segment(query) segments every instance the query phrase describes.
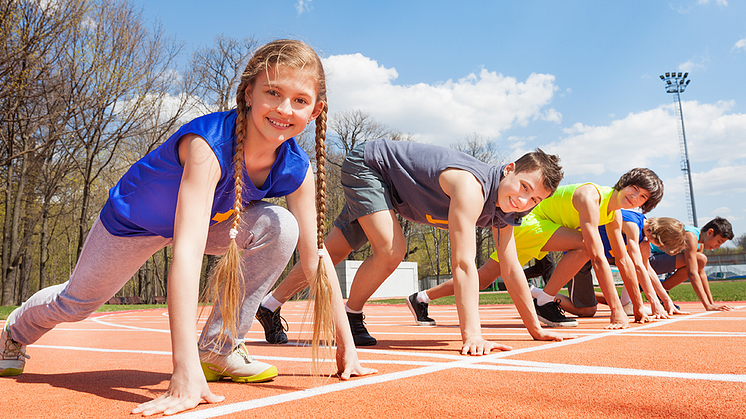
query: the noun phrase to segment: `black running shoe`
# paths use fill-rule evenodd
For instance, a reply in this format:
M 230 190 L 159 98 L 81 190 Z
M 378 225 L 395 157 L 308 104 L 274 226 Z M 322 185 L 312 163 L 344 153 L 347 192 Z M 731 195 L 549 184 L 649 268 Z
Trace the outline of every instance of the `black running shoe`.
M 558 301 L 553 301 L 542 306 L 538 306 L 536 299 L 534 299 L 534 304 L 538 319 L 548 327 L 576 327 L 578 324 L 575 319 L 568 318 L 564 315 L 564 311 Z
M 377 344 L 377 340 L 369 334 L 364 324 L 364 315 L 361 313 L 357 314 L 348 312 L 347 315 L 354 341 L 356 346 L 373 346 Z
M 260 323 L 264 329 L 266 341 L 271 344 L 283 344 L 289 342 L 285 332 L 288 329 L 286 321 L 284 326 L 282 323 L 284 320 L 280 315 L 280 306 L 273 312 L 266 308 L 260 305 L 255 317 Z
M 417 293 L 415 293 L 406 298 L 407 305 L 415 318 L 416 323 L 421 326 L 433 326 L 436 324 L 435 320 L 428 316 L 428 303 L 421 302 L 417 301 Z

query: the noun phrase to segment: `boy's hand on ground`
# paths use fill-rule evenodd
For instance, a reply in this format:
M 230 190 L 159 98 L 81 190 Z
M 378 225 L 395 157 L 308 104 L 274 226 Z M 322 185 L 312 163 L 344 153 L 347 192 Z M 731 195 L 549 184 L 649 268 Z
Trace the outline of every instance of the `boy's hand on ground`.
M 675 307 L 673 307 L 672 310 L 669 311 L 669 314 L 674 315 L 687 315 L 692 314 L 689 312 L 680 310 Z
M 612 310 L 610 321 L 611 323 L 604 328 L 610 330 L 619 329 L 624 329 L 629 328 L 629 320 L 626 314 L 621 310 Z
M 726 305 L 722 305 L 714 304 L 713 305 L 709 305 L 705 307 L 707 312 L 708 311 L 730 311 L 734 309 L 734 307 Z
M 473 337 L 464 342 L 462 349 L 462 355 L 472 355 L 476 356 L 487 355 L 493 350 L 507 351 L 512 350 L 512 347 L 491 342 L 479 337 Z
M 573 335 L 563 334 L 555 332 L 542 329 L 542 330 L 538 331 L 536 336 L 534 336 L 534 340 L 545 341 L 561 341 L 565 339 L 573 339 L 578 337 L 577 335 Z
M 635 323 L 646 324 L 644 323 L 649 323 L 655 321 L 654 318 L 645 314 L 643 305 L 639 309 L 635 310 Z

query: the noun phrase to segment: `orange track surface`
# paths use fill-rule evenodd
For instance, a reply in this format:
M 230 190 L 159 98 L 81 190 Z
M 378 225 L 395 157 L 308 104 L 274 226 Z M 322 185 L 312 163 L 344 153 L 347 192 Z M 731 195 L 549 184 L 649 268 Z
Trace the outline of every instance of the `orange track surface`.
M 504 417 L 509 418 L 662 418 L 746 418 L 746 303 L 730 303 L 738 308 L 730 312 L 703 312 L 700 303 L 684 303 L 681 308 L 693 314 L 617 331 L 606 331 L 608 311 L 600 310 L 594 319 L 579 319 L 579 327 L 567 330 L 580 338 L 561 342 L 536 342 L 529 337 L 513 306 L 480 306 L 483 332 L 488 339 L 512 346 L 514 350 L 481 357 L 459 356 L 460 339 L 455 306 L 431 306 L 430 313 L 439 326 L 416 327 L 406 305 L 367 305 L 366 311 L 368 330 L 380 341 L 376 347 L 358 348 L 363 364 L 380 370 L 377 374 L 348 381 L 310 376 L 310 349 L 296 343 L 309 337 L 300 331 L 305 303 L 288 303 L 281 312 L 290 325 L 290 345 L 270 345 L 264 342 L 262 328 L 256 323 L 246 338 L 251 355 L 277 366 L 281 374 L 274 381 L 259 384 L 211 383 L 212 392 L 226 396 L 226 401 L 173 416 L 178 418 L 253 417 L 290 419 L 326 417 L 357 418 L 405 417 L 420 418 Z M 126 418 L 135 405 L 163 393 L 169 384 L 171 364 L 167 314 L 164 309 L 101 314 L 78 323 L 63 323 L 27 350 L 31 358 L 21 376 L 0 378 L 1 418 Z

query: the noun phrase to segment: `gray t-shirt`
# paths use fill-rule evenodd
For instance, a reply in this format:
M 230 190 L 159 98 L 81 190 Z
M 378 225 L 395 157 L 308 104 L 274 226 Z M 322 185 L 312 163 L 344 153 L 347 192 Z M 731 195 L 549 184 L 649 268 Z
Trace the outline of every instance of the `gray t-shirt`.
M 485 199 L 482 203 L 482 212 L 477 221 L 476 226 L 502 228 L 508 225 L 519 226 L 523 217 L 531 211 L 506 213 L 496 206 L 498 187 L 503 175 L 504 166 L 489 165 L 461 152 L 441 147 L 408 142 L 380 139 L 367 142 L 364 153 L 365 164 L 379 173 L 391 191 L 392 202 L 397 213 L 411 221 L 446 229 L 450 203 L 450 199 L 440 187 L 438 179 L 440 174 L 448 168 L 462 169 L 472 173 L 482 186 Z

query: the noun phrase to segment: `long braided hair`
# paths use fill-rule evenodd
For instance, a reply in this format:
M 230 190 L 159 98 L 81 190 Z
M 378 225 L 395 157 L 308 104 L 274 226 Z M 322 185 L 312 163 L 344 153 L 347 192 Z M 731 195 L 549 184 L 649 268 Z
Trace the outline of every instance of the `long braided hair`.
M 277 70 L 279 66 L 286 68 L 312 70 L 308 73 L 315 74 L 317 86 L 317 101 L 323 101 L 324 108 L 316 119 L 316 151 L 317 169 L 316 192 L 317 226 L 317 243 L 319 251 L 319 261 L 316 277 L 310 282 L 312 295 L 314 299 L 314 325 L 312 345 L 313 366 L 317 366 L 318 350 L 321 341 L 330 347 L 335 333 L 331 304 L 332 288 L 323 260 L 323 238 L 325 231 L 325 200 L 326 192 L 325 165 L 325 142 L 327 113 L 325 76 L 321 60 L 312 48 L 301 41 L 281 39 L 269 43 L 258 49 L 249 61 L 243 73 L 236 93 L 237 113 L 235 136 L 236 148 L 234 158 L 235 199 L 233 213 L 234 214 L 229 247 L 212 272 L 206 291 L 213 301 L 219 302 L 219 308 L 213 310 L 207 322 L 214 320 L 217 313 L 222 313 L 222 322 L 217 344 L 218 348 L 236 335 L 242 292 L 243 275 L 239 250 L 235 238 L 239 228 L 243 204 L 242 200 L 244 156 L 243 150 L 247 115 L 250 111 L 250 104 L 247 105 L 245 94 L 247 87 L 252 86 L 260 72 L 267 72 L 271 69 Z

